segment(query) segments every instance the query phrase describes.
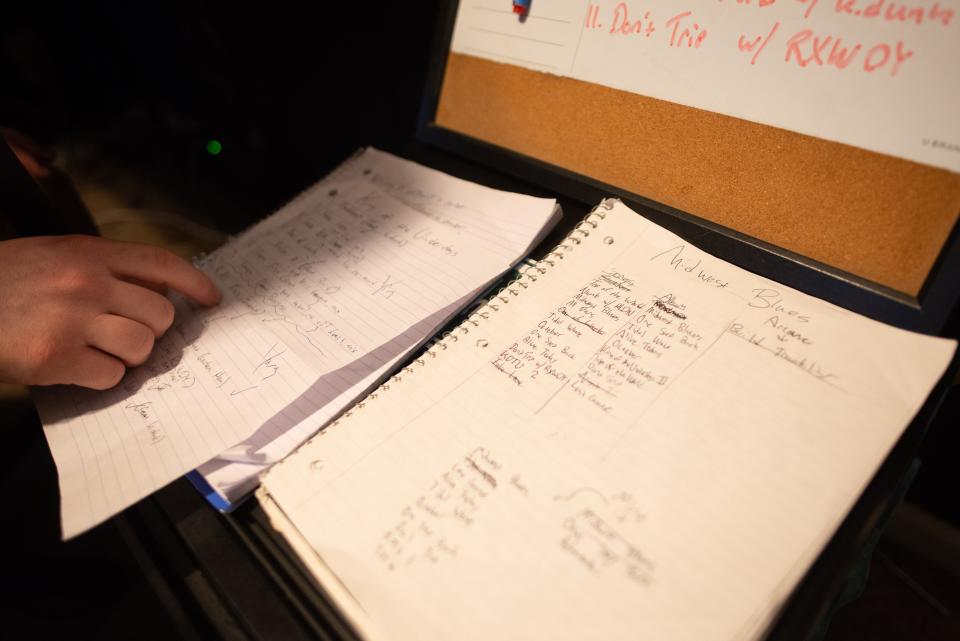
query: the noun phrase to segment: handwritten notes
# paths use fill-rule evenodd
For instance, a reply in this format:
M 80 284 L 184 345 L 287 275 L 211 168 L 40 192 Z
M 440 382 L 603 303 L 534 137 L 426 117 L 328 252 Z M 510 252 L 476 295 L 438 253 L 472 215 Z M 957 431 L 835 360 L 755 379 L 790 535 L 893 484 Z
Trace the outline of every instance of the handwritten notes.
M 564 534 L 559 545 L 574 559 L 593 574 L 612 573 L 621 573 L 637 585 L 646 586 L 654 582 L 655 564 L 645 556 L 642 549 L 630 542 L 624 532 L 636 531 L 646 517 L 637 505 L 633 496 L 626 492 L 620 492 L 608 498 L 596 490 L 588 488 L 579 488 L 566 496 L 556 496 L 553 500 L 570 502 L 574 504 L 587 502 L 586 506 L 578 507 L 561 523 Z M 575 500 L 580 496 L 585 500 Z M 591 498 L 594 505 L 589 505 Z
M 343 179 L 309 192 L 278 213 L 200 262 L 224 293 L 223 302 L 214 309 L 196 310 L 179 303 L 177 319 L 145 365 L 130 371 L 118 387 L 105 393 L 71 389 L 40 390 L 37 403 L 60 475 L 63 535 L 68 538 L 96 524 L 172 480 L 250 437 L 266 424 L 298 423 L 310 414 L 318 395 L 335 398 L 415 345 L 439 316 L 444 318 L 519 257 L 494 236 L 478 238 L 408 206 L 367 179 Z M 540 200 L 541 223 L 548 219 L 554 204 Z
M 506 636 L 529 639 L 634 639 L 639 628 L 653 639 L 756 639 L 850 507 L 946 368 L 956 343 L 884 326 L 727 264 L 642 218 L 618 202 L 605 201 L 553 266 L 544 263 L 421 360 L 379 389 L 373 398 L 265 474 L 259 497 L 278 529 L 296 543 L 323 583 L 342 584 L 359 606 L 352 609 L 360 629 L 390 631 L 369 638 L 485 639 Z
M 346 163 L 335 172 L 335 180 L 366 180 L 431 220 L 441 232 L 428 228 L 413 230 L 406 224 L 385 228 L 384 235 L 395 247 L 406 248 L 409 244 L 432 249 L 435 254 L 452 258 L 460 251 L 454 243 L 478 244 L 500 257 L 488 276 L 492 278 L 523 257 L 556 222 L 560 213 L 553 201 L 495 190 L 468 182 L 371 148 Z M 198 470 L 214 489 L 230 501 L 236 501 L 257 486 L 259 472 L 285 456 L 380 380 L 414 349 L 435 333 L 449 318 L 474 297 L 474 292 L 464 292 L 463 297 L 411 326 L 384 346 L 317 380 L 285 413 L 270 420 L 249 437 L 200 466 Z M 336 295 L 335 285 L 327 283 L 324 289 L 310 292 L 311 299 L 305 302 L 293 301 L 294 310 L 322 316 L 328 323 L 337 313 L 336 309 L 323 310 Z M 263 224 L 275 226 L 302 207 L 296 201 Z M 328 180 L 313 189 L 322 196 L 330 188 Z
M 691 0 L 607 1 L 567 0 L 534 5 L 523 23 L 488 0 L 471 0 L 460 4 L 451 50 L 591 82 L 824 138 L 960 172 L 960 125 L 953 116 L 960 105 L 960 91 L 952 64 L 960 55 L 960 4 L 955 0 Z
M 521 387 L 542 376 L 564 384 L 561 390 L 566 389 L 606 413 L 639 410 L 637 403 L 651 403 L 669 382 L 707 349 L 695 323 L 685 314 L 686 306 L 672 293 L 653 295 L 647 300 L 638 299 L 634 293 L 636 283 L 621 272 L 600 273 L 568 300 L 551 312 L 533 328 L 493 360 L 493 366 Z M 622 408 L 622 399 L 630 399 L 630 407 Z M 577 356 L 589 350 L 592 354 L 586 359 Z M 604 339 L 597 348 L 597 337 Z M 553 400 L 553 395 L 540 409 Z
M 485 501 L 502 485 L 498 477 L 502 467 L 485 448 L 476 448 L 437 477 L 426 491 L 401 509 L 398 521 L 384 533 L 381 541 L 377 546 L 377 556 L 391 573 L 418 562 L 439 563 L 445 557 L 456 557 L 459 545 L 457 532 L 472 527 Z

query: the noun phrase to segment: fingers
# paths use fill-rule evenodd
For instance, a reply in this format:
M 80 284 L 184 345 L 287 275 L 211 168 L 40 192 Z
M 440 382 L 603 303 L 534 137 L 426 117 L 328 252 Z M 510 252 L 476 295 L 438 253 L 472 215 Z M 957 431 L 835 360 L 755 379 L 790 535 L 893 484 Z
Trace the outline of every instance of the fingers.
M 152 330 L 154 336 L 158 338 L 163 335 L 173 322 L 175 312 L 173 303 L 166 297 L 156 292 L 141 286 L 122 281 L 114 281 L 106 305 L 107 312 L 136 321 Z
M 64 379 L 55 382 L 67 384 L 73 384 L 99 390 L 109 389 L 117 385 L 122 379 L 126 370 L 124 364 L 118 359 L 91 347 L 87 347 L 81 350 L 65 363 L 61 375 Z
M 87 345 L 73 350 L 57 359 L 55 372 L 52 379 L 42 384 L 59 383 L 72 384 L 99 390 L 111 389 L 121 381 L 127 368 L 139 365 L 148 359 L 153 347 L 155 338 L 152 328 L 133 320 L 112 314 L 102 314 L 89 323 L 86 332 Z
M 124 364 L 128 366 L 135 366 L 141 364 L 147 360 L 154 345 L 155 335 L 151 328 L 134 320 L 111 314 L 103 314 L 92 320 L 87 330 L 87 341 L 89 345 L 107 354 L 118 358 Z
M 73 384 L 102 389 L 115 385 L 122 377 L 126 366 L 136 366 L 148 358 L 156 338 L 163 334 L 173 322 L 173 306 L 166 298 L 147 287 L 171 286 L 201 303 L 211 304 L 219 301 L 219 291 L 204 274 L 173 254 L 150 246 L 123 243 L 85 236 L 26 238 L 0 242 L 0 380 L 33 385 Z
M 185 260 L 161 248 L 141 244 L 112 242 L 105 245 L 105 259 L 108 266 L 115 275 L 131 277 L 147 283 L 169 287 L 204 305 L 216 305 L 220 300 L 220 293 L 216 286 L 208 276 Z

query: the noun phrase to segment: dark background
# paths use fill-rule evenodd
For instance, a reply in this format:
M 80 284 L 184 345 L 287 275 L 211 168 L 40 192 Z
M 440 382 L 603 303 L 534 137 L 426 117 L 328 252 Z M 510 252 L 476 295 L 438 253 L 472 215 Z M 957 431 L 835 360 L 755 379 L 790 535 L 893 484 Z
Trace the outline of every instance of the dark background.
M 274 0 L 250 3 L 173 0 L 149 3 L 97 0 L 60 6 L 31 2 L 5 5 L 2 25 L 0 124 L 25 131 L 43 143 L 55 144 L 79 132 L 124 131 L 124 136 L 109 135 L 110 154 L 130 166 L 145 165 L 167 172 L 187 185 L 222 190 L 244 206 L 216 222 L 232 232 L 245 226 L 252 215 L 265 213 L 325 173 L 363 144 L 391 147 L 412 140 L 438 11 L 438 0 L 407 2 L 311 2 L 303 0 Z M 214 157 L 204 150 L 211 138 L 222 142 L 223 152 Z

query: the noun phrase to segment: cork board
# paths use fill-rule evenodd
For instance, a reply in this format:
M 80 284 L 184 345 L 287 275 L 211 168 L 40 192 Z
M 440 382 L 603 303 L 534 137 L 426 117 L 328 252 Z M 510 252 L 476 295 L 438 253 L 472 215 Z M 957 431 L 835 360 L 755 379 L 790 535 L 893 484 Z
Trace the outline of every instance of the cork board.
M 739 119 L 583 82 L 450 52 L 435 120 L 437 125 L 503 147 L 651 199 L 917 298 L 960 213 L 960 174 Z

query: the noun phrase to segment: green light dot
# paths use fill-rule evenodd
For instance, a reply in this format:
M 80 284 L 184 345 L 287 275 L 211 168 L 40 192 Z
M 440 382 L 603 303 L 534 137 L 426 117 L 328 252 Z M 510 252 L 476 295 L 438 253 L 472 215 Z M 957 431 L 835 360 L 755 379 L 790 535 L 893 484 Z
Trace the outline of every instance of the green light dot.
M 222 144 L 217 140 L 214 139 L 209 141 L 206 145 L 206 150 L 209 154 L 214 155 L 218 155 L 222 150 Z

